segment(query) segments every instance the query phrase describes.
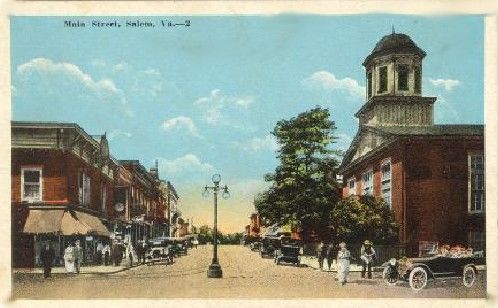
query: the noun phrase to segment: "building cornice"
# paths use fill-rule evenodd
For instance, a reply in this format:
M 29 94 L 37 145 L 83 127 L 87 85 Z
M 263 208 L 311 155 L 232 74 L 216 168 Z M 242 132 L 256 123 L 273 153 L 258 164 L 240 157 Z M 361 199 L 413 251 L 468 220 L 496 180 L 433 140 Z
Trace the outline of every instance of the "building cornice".
M 383 104 L 426 104 L 430 105 L 436 103 L 437 97 L 408 96 L 388 95 L 380 95 L 378 96 L 373 96 L 355 113 L 355 117 L 359 118 L 360 116 L 368 111 L 376 105 Z

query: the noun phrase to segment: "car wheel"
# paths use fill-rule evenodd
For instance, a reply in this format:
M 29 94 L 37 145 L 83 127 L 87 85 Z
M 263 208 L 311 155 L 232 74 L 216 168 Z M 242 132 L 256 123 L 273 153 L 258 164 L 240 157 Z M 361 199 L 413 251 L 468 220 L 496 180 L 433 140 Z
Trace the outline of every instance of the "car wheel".
M 391 270 L 388 268 L 390 267 L 385 267 L 384 271 L 383 272 L 383 276 L 382 276 L 384 281 L 385 281 L 388 286 L 393 286 L 396 284 L 397 280 L 396 278 L 392 277 L 391 276 Z
M 409 279 L 409 283 L 411 288 L 415 291 L 419 291 L 425 287 L 427 283 L 428 279 L 428 275 L 426 270 L 424 268 L 420 267 L 416 267 L 410 272 Z
M 476 278 L 476 274 L 474 269 L 472 266 L 468 265 L 464 267 L 463 272 L 463 285 L 469 288 L 473 286 Z

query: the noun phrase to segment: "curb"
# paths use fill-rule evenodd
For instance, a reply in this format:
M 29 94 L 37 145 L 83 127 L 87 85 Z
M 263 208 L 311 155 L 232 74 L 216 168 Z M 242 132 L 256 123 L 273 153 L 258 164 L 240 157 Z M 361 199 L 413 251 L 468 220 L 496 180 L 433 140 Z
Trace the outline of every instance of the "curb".
M 141 264 L 137 265 L 128 266 L 112 271 L 103 272 L 93 271 L 89 271 L 81 272 L 75 275 L 100 275 L 113 274 L 126 271 L 130 269 L 135 268 L 141 266 L 145 265 L 144 264 Z M 17 271 L 13 270 L 11 274 L 23 274 L 32 275 L 43 274 L 43 271 L 39 271 L 41 272 L 35 270 L 31 271 Z M 65 275 L 70 273 L 56 273 L 52 272 L 52 275 Z

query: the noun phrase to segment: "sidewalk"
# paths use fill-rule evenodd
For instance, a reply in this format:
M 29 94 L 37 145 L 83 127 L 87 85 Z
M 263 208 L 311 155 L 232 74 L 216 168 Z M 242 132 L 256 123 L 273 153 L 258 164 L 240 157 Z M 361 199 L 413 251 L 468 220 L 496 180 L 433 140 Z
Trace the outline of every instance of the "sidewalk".
M 111 274 L 120 272 L 125 271 L 131 268 L 136 267 L 141 265 L 134 264 L 133 266 L 126 264 L 118 266 L 111 265 L 107 266 L 103 265 L 81 266 L 80 270 L 80 274 Z M 24 274 L 43 274 L 43 268 L 13 268 L 13 274 L 19 273 Z M 59 266 L 52 268 L 52 274 L 65 274 L 67 273 L 64 267 Z
M 319 269 L 318 258 L 313 256 L 301 256 L 301 264 L 302 264 L 315 269 Z M 361 272 L 363 266 L 356 264 L 351 263 L 350 268 L 350 272 Z M 383 271 L 383 267 L 379 266 L 372 266 L 372 271 L 375 272 L 381 272 Z M 330 270 L 332 272 L 337 272 L 337 267 L 336 260 L 333 260 L 333 263 Z M 327 262 L 328 261 L 324 260 L 323 269 L 324 271 L 328 271 Z
M 318 258 L 313 256 L 301 256 L 301 264 L 302 264 L 315 269 L 319 269 Z M 361 272 L 362 268 L 362 266 L 358 264 L 353 264 L 353 262 L 350 266 L 350 272 Z M 376 265 L 378 266 L 372 266 L 372 272 L 383 272 L 384 268 L 382 266 Z M 486 265 L 477 265 L 476 267 L 477 271 L 481 272 L 482 271 L 486 271 Z M 334 259 L 331 268 L 330 272 L 337 272 L 336 263 Z M 327 263 L 325 259 L 324 261 L 323 268 L 324 271 L 328 271 Z

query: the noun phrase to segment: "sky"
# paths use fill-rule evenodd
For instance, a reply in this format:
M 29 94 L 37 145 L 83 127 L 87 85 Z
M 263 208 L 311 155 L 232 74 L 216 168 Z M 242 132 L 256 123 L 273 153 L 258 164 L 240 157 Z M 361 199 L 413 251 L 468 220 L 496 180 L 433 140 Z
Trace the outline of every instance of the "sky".
M 439 97 L 435 105 L 435 123 L 440 124 L 480 124 L 484 123 L 483 16 L 445 16 L 433 17 L 398 15 L 359 15 L 337 16 L 303 15 L 269 15 L 262 16 L 88 17 L 29 17 L 15 16 L 11 18 L 11 80 L 13 120 L 30 120 L 70 122 L 78 123 L 88 134 L 107 134 L 111 153 L 116 159 L 138 159 L 148 169 L 158 160 L 160 177 L 172 182 L 180 196 L 179 208 L 184 218 L 193 219 L 193 225 L 212 224 L 213 214 L 212 197 L 202 198 L 203 186 L 211 183 L 211 174 L 220 173 L 223 185 L 229 186 L 231 198 L 219 201 L 219 229 L 223 232 L 242 232 L 254 210 L 253 197 L 268 186 L 262 177 L 275 169 L 277 144 L 270 133 L 278 120 L 291 118 L 318 105 L 329 109 L 337 127 L 338 142 L 332 147 L 346 150 L 359 126 L 354 114 L 365 101 L 365 71 L 361 64 L 380 39 L 393 31 L 409 35 L 427 54 L 423 64 L 423 95 Z M 91 27 L 92 21 L 117 22 L 121 27 Z M 152 22 L 156 27 L 127 27 L 125 22 Z M 180 23 L 190 20 L 190 26 L 162 27 L 161 21 Z M 64 27 L 64 21 L 85 23 L 86 27 Z

